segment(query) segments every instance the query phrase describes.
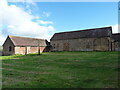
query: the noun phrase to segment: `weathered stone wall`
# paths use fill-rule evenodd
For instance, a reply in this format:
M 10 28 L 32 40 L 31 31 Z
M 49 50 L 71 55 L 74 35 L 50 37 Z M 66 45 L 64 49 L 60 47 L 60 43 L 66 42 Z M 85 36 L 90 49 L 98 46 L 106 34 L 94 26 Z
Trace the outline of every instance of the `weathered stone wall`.
M 120 51 L 120 41 L 115 41 L 117 42 L 112 42 L 112 51 Z
M 11 40 L 10 39 L 9 37 L 5 42 L 3 46 L 3 50 L 2 55 L 10 55 L 15 54 L 14 47 L 14 46 Z M 10 49 L 11 47 L 11 51 Z
M 15 54 L 23 54 L 24 56 L 25 52 L 25 47 L 15 47 Z
M 61 40 L 57 40 L 51 41 L 52 48 L 51 51 L 111 51 L 111 46 L 110 37 L 103 37 L 101 38 L 85 38 L 75 39 Z
M 15 54 L 24 54 L 22 55 L 33 53 L 37 53 L 38 51 L 38 47 L 32 47 L 29 46 L 25 47 L 15 47 Z M 43 52 L 45 48 L 46 47 L 40 47 L 40 52 Z

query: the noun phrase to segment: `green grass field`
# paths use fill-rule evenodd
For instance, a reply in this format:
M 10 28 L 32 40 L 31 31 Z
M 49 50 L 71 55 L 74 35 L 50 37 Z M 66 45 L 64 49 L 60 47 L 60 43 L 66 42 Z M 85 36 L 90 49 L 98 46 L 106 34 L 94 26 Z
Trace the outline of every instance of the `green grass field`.
M 43 53 L 40 56 L 36 54 L 24 55 L 3 56 L 2 55 L 2 60 L 3 74 L 2 72 L 3 78 L 3 88 L 118 88 L 118 52 L 46 52 L 48 53 Z

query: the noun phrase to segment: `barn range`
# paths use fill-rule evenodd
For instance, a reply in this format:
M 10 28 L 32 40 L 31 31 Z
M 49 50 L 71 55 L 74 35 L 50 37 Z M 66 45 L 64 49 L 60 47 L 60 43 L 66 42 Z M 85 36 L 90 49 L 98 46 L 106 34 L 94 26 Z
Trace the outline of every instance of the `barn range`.
M 9 35 L 3 45 L 3 50 L 2 55 L 6 55 L 21 54 L 37 53 L 38 51 L 42 52 L 57 51 L 120 51 L 120 33 L 113 34 L 112 32 L 112 28 L 110 25 L 109 27 L 95 28 L 91 29 L 81 30 L 66 32 L 55 33 L 50 40 L 50 42 L 49 42 L 45 39 L 30 38 L 26 37 L 10 36 Z

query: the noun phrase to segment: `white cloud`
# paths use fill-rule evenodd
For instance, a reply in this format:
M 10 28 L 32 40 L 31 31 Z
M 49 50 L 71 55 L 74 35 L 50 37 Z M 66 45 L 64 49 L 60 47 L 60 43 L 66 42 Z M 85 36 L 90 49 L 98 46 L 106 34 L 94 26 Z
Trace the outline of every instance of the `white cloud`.
M 53 24 L 53 22 L 52 21 L 48 21 L 38 20 L 36 21 L 40 24 Z
M 0 33 L 0 45 L 2 45 L 5 40 L 6 37 L 1 33 L 1 30 Z
M 43 15 L 47 17 L 49 17 L 51 14 L 51 12 L 43 12 Z
M 8 5 L 7 1 L 6 0 L 2 0 L 1 2 L 0 0 L 0 21 L 3 21 L 1 22 L 0 23 L 0 45 L 3 44 L 4 41 L 6 36 L 9 35 L 25 36 L 34 37 L 39 38 L 50 39 L 51 35 L 50 36 L 49 32 L 53 32 L 55 30 L 53 26 L 51 25 L 45 26 L 39 25 L 39 23 L 44 24 L 53 24 L 53 22 L 52 21 L 48 21 L 38 20 L 41 19 L 39 16 L 35 16 L 27 12 L 22 8 L 19 7 L 15 5 Z M 37 19 L 36 20 L 41 22 L 37 23 L 39 22 L 33 22 L 33 19 Z M 1 30 L 1 29 L 4 25 L 6 28 L 5 28 Z M 35 3 L 29 2 L 30 5 L 30 3 L 34 4 Z M 30 1 L 32 0 L 28 0 Z M 24 0 L 23 1 L 24 3 Z
M 112 32 L 115 33 L 120 33 L 119 29 L 118 31 L 118 26 L 120 29 L 120 25 L 118 24 L 114 24 L 116 25 L 112 25 Z
M 18 26 L 9 25 L 8 28 L 8 30 L 7 31 L 11 33 L 13 36 L 13 34 L 17 35 L 28 36 L 35 37 L 46 38 L 47 37 L 49 32 L 52 31 L 54 31 L 54 28 L 51 26 L 45 26 L 47 27 L 43 26 L 39 26 L 37 23 L 33 22 L 26 22 Z

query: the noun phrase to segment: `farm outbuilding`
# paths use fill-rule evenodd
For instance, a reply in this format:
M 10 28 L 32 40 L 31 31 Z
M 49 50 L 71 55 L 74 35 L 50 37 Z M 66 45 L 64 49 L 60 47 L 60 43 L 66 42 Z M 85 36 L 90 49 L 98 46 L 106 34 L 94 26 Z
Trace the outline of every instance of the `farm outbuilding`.
M 81 30 L 65 32 L 55 33 L 50 40 L 50 42 L 49 42 L 45 39 L 30 38 L 24 37 L 12 36 L 8 36 L 6 40 L 3 45 L 3 50 L 2 54 L 5 55 L 22 54 L 37 53 L 38 51 L 42 52 L 55 51 L 120 51 L 120 33 L 113 34 L 112 32 L 112 28 L 111 26 L 109 27 L 95 28 L 91 29 Z
M 117 36 L 116 38 L 119 36 L 117 35 L 112 34 L 112 28 L 111 26 L 109 27 L 95 28 L 91 29 L 83 30 L 74 31 L 66 32 L 55 33 L 51 39 L 50 42 L 51 42 L 52 50 L 53 51 L 112 51 L 113 49 L 112 39 L 117 45 L 118 39 L 116 42 L 115 36 Z
M 112 51 L 120 51 L 120 33 L 114 33 L 116 34 L 112 34 L 112 39 L 111 37 L 112 45 Z
M 50 43 L 45 39 L 30 38 L 24 37 L 12 36 L 8 36 L 6 40 L 3 45 L 3 50 L 2 55 L 7 55 L 20 54 L 24 54 L 22 55 L 32 53 L 37 53 L 38 51 L 42 52 L 46 52 L 49 51 L 50 45 Z

